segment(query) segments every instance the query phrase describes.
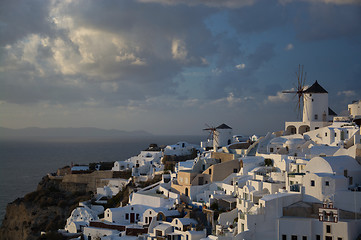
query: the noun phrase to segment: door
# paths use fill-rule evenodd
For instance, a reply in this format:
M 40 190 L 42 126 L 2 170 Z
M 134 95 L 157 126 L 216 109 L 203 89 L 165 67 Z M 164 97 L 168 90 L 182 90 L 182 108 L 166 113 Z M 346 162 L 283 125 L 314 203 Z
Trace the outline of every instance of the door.
M 198 185 L 203 185 L 204 178 L 203 177 L 199 177 L 198 180 Z
M 135 214 L 134 213 L 130 213 L 130 223 L 134 223 L 135 221 Z

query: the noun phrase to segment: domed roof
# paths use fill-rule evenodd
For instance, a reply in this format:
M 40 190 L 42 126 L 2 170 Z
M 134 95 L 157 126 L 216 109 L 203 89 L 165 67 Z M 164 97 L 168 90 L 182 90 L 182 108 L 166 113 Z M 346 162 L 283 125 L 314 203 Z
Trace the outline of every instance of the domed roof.
M 349 156 L 332 156 L 328 157 L 315 157 L 310 160 L 307 164 L 304 170 L 313 173 L 335 173 L 339 175 L 344 175 L 343 170 L 361 171 L 361 165 L 358 164 L 355 159 Z

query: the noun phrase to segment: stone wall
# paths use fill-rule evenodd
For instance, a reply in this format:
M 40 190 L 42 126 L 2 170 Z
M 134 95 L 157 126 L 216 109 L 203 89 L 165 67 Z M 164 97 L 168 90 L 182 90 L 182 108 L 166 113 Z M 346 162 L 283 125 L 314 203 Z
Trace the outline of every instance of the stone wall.
M 113 176 L 113 172 L 111 171 L 93 171 L 95 172 L 84 174 L 71 174 L 65 175 L 62 181 L 62 186 L 67 186 L 67 183 L 76 183 L 80 188 L 84 188 L 82 184 L 86 184 L 86 188 L 85 191 L 89 191 L 96 192 L 97 187 L 103 187 L 105 183 L 101 181 L 101 179 L 110 178 L 114 177 Z

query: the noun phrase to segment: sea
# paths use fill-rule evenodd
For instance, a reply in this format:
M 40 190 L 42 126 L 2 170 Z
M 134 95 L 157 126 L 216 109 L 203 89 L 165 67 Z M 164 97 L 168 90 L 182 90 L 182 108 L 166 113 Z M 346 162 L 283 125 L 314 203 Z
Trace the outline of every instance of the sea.
M 6 210 L 6 205 L 20 197 L 22 197 L 28 193 L 36 190 L 38 184 L 42 178 L 49 173 L 56 172 L 57 169 L 72 164 L 86 164 L 94 162 L 108 162 L 125 160 L 132 156 L 138 155 L 140 151 L 145 149 L 152 143 L 158 144 L 158 146 L 174 144 L 180 141 L 185 141 L 190 143 L 199 145 L 201 141 L 206 140 L 206 136 L 148 136 L 146 137 L 130 137 L 108 138 L 50 138 L 12 139 L 0 140 L 0 223 L 2 223 Z

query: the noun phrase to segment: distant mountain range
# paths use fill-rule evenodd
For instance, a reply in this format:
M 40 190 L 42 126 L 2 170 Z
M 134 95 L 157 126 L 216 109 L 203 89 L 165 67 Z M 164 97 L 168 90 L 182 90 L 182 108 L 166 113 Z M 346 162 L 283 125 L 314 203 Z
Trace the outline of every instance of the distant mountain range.
M 75 128 L 44 128 L 32 127 L 20 129 L 12 129 L 8 128 L 0 127 L 0 138 L 18 138 L 25 137 L 23 138 L 34 137 L 133 137 L 152 136 L 152 134 L 145 131 L 125 131 L 113 129 L 108 130 L 96 128 L 89 127 Z

